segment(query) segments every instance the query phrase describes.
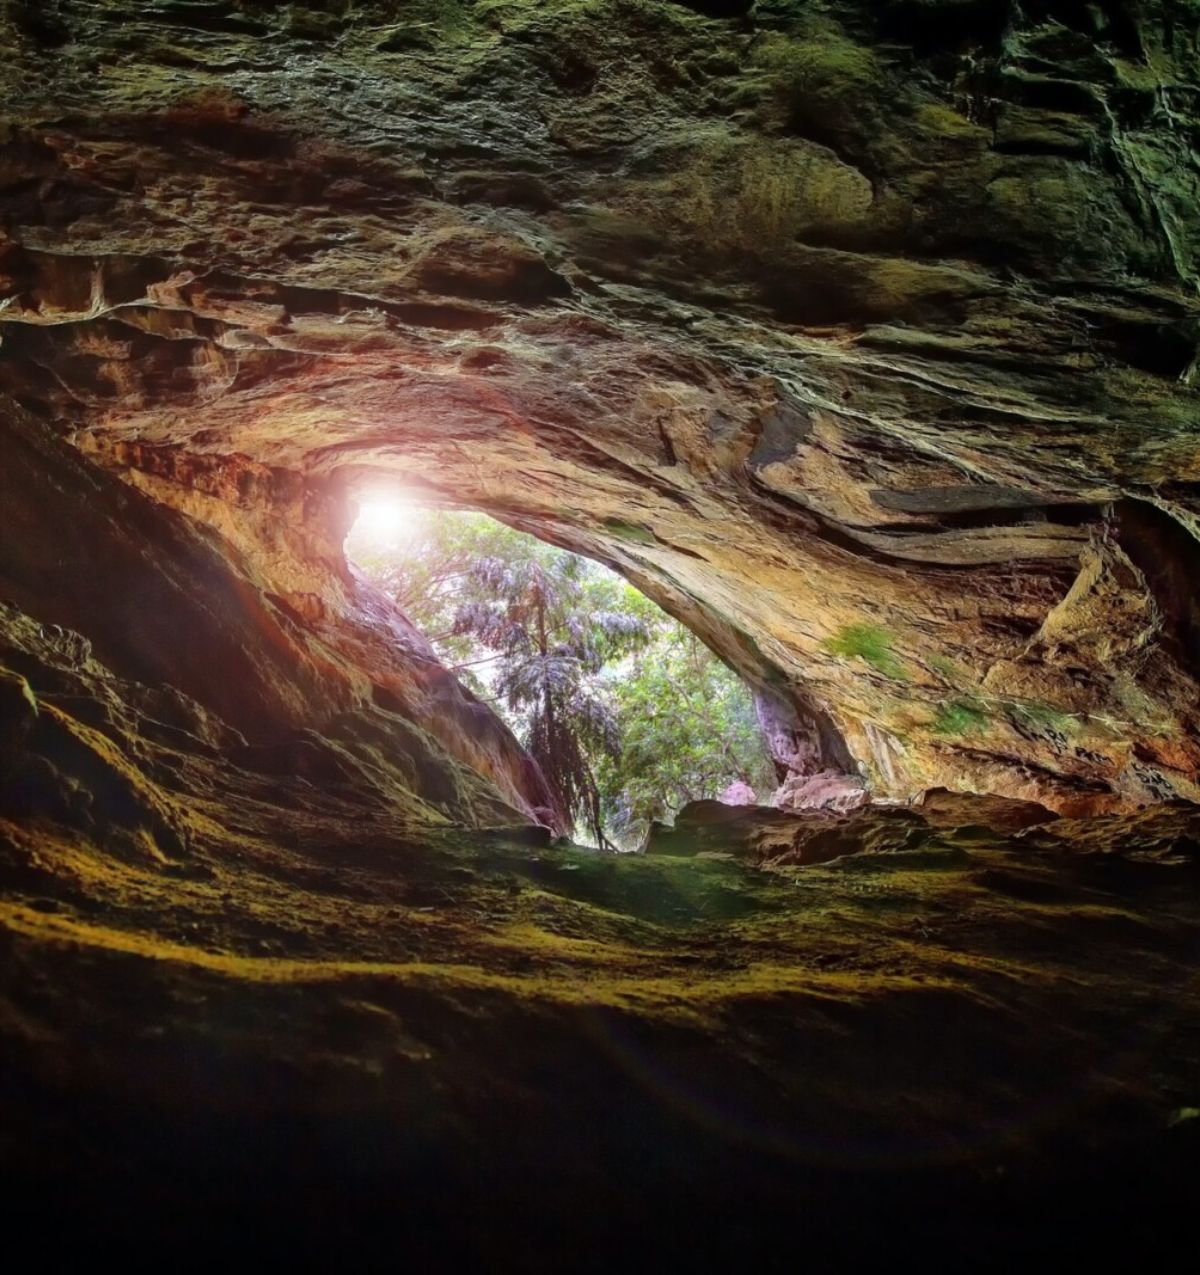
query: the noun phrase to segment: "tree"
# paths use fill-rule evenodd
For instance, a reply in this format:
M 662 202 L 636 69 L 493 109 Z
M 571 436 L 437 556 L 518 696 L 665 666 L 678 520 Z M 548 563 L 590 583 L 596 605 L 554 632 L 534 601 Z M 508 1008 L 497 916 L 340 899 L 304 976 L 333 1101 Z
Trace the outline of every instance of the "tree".
M 526 547 L 526 552 L 481 558 L 469 570 L 475 596 L 459 604 L 452 629 L 455 635 L 471 635 L 500 658 L 493 689 L 497 698 L 524 723 L 524 745 L 537 761 L 565 813 L 585 823 L 601 848 L 613 848 L 603 830 L 601 793 L 594 773 L 594 761 L 619 756 L 620 742 L 615 720 L 595 677 L 606 665 L 645 646 L 652 636 L 647 625 L 635 614 L 598 605 L 604 590 L 593 565 L 575 555 Z
M 655 643 L 640 653 L 611 685 L 622 748 L 619 754 L 602 758 L 598 779 L 605 798 L 604 816 L 612 834 L 627 844 L 641 840 L 651 820 L 668 818 L 681 806 L 696 799 L 717 797 L 732 782 L 739 779 L 761 794 L 775 788 L 774 772 L 747 687 L 688 630 L 668 621 Z
M 347 553 L 368 578 L 388 595 L 433 644 L 441 659 L 480 697 L 492 701 L 490 686 L 479 675 L 479 665 L 494 664 L 494 654 L 490 656 L 471 635 L 455 632 L 455 617 L 463 603 L 488 596 L 473 575 L 473 568 L 483 559 L 521 556 L 539 543 L 483 515 L 425 510 L 403 537 L 379 542 L 352 530 L 346 544 Z
M 429 637 L 443 661 L 508 720 L 543 770 L 565 816 L 583 826 L 601 848 L 613 848 L 613 837 L 629 848 L 641 839 L 650 819 L 668 817 L 686 801 L 719 795 L 732 780 L 743 779 L 762 791 L 774 781 L 748 690 L 701 642 L 620 577 L 593 562 L 545 544 L 478 514 L 429 513 L 403 543 L 386 547 L 347 542 L 358 563 Z

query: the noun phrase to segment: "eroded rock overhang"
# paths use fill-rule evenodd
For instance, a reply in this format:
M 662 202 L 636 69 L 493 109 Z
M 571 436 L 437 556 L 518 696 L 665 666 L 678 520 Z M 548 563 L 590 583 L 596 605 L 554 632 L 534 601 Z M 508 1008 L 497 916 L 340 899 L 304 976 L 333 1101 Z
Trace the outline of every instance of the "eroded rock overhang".
M 932 783 L 1036 798 L 1064 810 L 1101 809 L 1197 793 L 1194 575 L 1197 504 L 1196 321 L 1195 19 L 1188 4 L 756 4 L 733 16 L 662 3 L 261 6 L 70 3 L 11 6 L 5 36 L 3 389 L 24 414 L 161 502 L 212 528 L 264 596 L 349 669 L 376 661 L 350 638 L 369 608 L 338 555 L 349 494 L 369 475 L 391 470 L 439 502 L 482 509 L 622 570 L 770 695 L 812 769 L 860 767 L 877 794 L 900 797 Z

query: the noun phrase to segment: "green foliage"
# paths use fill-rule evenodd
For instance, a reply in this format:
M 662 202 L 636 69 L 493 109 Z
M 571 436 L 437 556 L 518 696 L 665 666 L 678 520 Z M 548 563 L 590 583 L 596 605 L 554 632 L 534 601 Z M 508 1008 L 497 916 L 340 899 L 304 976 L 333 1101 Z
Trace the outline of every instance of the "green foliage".
M 943 702 L 938 708 L 931 728 L 933 733 L 950 736 L 979 733 L 985 731 L 989 724 L 989 716 L 985 708 L 976 701 L 964 699 Z
M 1006 705 L 1006 713 L 1014 725 L 1036 733 L 1053 733 L 1065 735 L 1078 728 L 1078 721 L 1070 714 L 1043 702 L 1030 700 L 1016 700 Z
M 490 518 L 472 514 L 455 514 L 427 511 L 410 536 L 389 544 L 379 543 L 353 529 L 345 544 L 348 557 L 378 586 L 389 595 L 420 630 L 430 639 L 439 655 L 475 693 L 487 699 L 491 692 L 480 676 L 486 653 L 470 635 L 455 633 L 454 622 L 460 605 L 487 597 L 470 570 L 481 559 L 514 554 L 527 538 Z
M 622 579 L 597 564 L 545 544 L 478 514 L 430 513 L 425 515 L 417 532 L 402 542 L 381 548 L 351 534 L 346 551 L 430 639 L 442 660 L 506 719 L 539 762 L 566 813 L 580 821 L 596 844 L 636 845 L 652 818 L 667 818 L 686 801 L 717 796 L 734 780 L 744 780 L 762 794 L 776 782 L 748 689 L 703 644 Z
M 865 622 L 842 626 L 834 636 L 826 640 L 824 646 L 830 653 L 846 658 L 860 658 L 881 674 L 895 680 L 909 680 L 902 664 L 893 651 L 893 637 L 885 627 L 873 623 Z
M 690 631 L 664 619 L 655 643 L 616 670 L 609 682 L 622 737 L 622 751 L 601 761 L 600 770 L 606 817 L 615 834 L 628 844 L 641 839 L 651 819 L 665 819 L 687 801 L 716 796 L 734 780 L 740 780 L 761 794 L 775 786 L 773 766 L 765 747 L 752 700 L 745 686 Z
M 597 760 L 617 754 L 619 747 L 617 727 L 610 706 L 592 682 L 606 665 L 641 648 L 650 640 L 650 627 L 632 612 L 604 607 L 603 589 L 589 588 L 591 572 L 585 560 L 563 552 L 525 552 L 519 543 L 513 552 L 476 560 L 464 575 L 472 582 L 454 618 L 453 631 L 456 636 L 472 636 L 497 655 L 496 698 L 524 723 L 523 742 L 539 764 L 563 813 L 585 823 L 602 848 L 606 843 L 601 814 L 601 796 L 593 769 Z

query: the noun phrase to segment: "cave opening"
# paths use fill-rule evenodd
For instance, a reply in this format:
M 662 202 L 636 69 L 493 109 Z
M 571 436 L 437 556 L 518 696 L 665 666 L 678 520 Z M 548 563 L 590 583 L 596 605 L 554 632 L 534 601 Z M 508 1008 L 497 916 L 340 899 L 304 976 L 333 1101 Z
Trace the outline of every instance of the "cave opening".
M 736 807 L 769 802 L 778 777 L 751 687 L 691 631 L 609 566 L 478 512 L 441 507 L 399 490 L 372 489 L 363 493 L 344 546 L 348 561 L 391 600 L 429 643 L 442 665 L 503 721 L 537 763 L 553 796 L 559 826 L 571 827 L 573 841 L 599 848 L 628 852 L 643 848 L 652 823 L 672 823 L 677 812 L 694 801 L 715 800 Z

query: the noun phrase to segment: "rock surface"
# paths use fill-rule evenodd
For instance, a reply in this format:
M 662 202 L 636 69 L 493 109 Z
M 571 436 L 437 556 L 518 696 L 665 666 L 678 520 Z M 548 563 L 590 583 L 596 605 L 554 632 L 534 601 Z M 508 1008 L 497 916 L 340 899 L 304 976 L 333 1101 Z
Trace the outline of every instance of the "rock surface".
M 96 468 L 16 407 L 4 427 L 0 493 L 6 524 L 0 563 L 0 668 L 12 701 L 35 728 L 7 741 L 5 799 L 28 803 L 31 816 L 74 801 L 80 818 L 94 795 L 92 751 L 138 790 L 149 740 L 195 742 L 259 774 L 300 778 L 314 788 L 343 790 L 354 800 L 389 811 L 398 828 L 446 825 L 513 826 L 541 820 L 564 831 L 536 766 L 500 721 L 440 665 L 428 644 L 385 599 L 346 571 L 336 581 L 343 607 L 331 613 L 321 596 L 275 593 L 257 563 L 196 520 L 182 516 Z M 278 499 L 303 504 L 303 492 L 277 492 L 267 474 L 259 480 Z M 271 506 L 257 512 L 269 527 Z
M 793 809 L 709 801 L 691 802 L 679 811 L 672 826 L 652 823 L 646 853 L 673 855 L 716 854 L 764 867 L 822 863 L 866 851 L 874 853 L 902 850 L 930 842 L 936 829 L 964 830 L 985 829 L 992 835 L 1011 835 L 1054 822 L 1059 816 L 1036 803 L 995 797 L 968 796 L 934 789 L 916 807 L 815 804 Z M 1185 802 L 1178 817 L 1187 822 L 1192 808 Z M 1080 824 L 1085 841 L 1091 824 Z M 1119 845 L 1121 833 L 1112 838 Z
M 1133 1268 L 1168 1268 L 1193 1238 L 1200 940 L 1197 700 L 1197 16 L 1188 0 L 861 0 L 659 3 L 655 0 L 8 0 L 0 17 L 0 1165 L 6 1241 L 178 1259 L 211 1245 L 240 1270 L 254 1238 L 342 1270 L 366 1235 L 387 1244 L 387 1269 L 738 1270 L 916 1262 L 976 1270 L 1075 1263 L 1089 1238 Z M 750 680 L 792 809 L 693 807 L 642 856 L 602 856 L 549 842 L 562 827 L 539 774 L 508 731 L 437 663 L 424 639 L 344 562 L 341 546 L 359 494 L 386 477 L 439 504 L 476 508 L 615 565 Z
M 63 1228 L 57 1248 L 171 1254 L 245 1253 L 249 1231 L 279 1259 L 421 1258 L 427 1269 L 605 1269 L 649 1255 L 661 1269 L 726 1270 L 751 1258 L 767 1270 L 802 1242 L 832 1266 L 884 1265 L 902 1234 L 956 1265 L 1001 1272 L 1018 1256 L 1065 1258 L 1090 1241 L 1162 1266 L 1190 1234 L 1197 1096 L 1200 809 L 1164 803 L 1140 813 L 1004 829 L 1023 804 L 971 800 L 837 815 L 723 808 L 728 825 L 677 827 L 671 853 L 614 856 L 405 823 L 351 780 L 308 782 L 301 766 L 269 767 L 231 743 L 197 706 L 105 677 L 71 634 L 29 632 L 10 621 L 6 661 L 20 655 L 29 680 L 0 680 L 4 731 L 26 731 L 63 774 L 79 775 L 79 809 L 44 802 L 0 808 L 0 1159 L 9 1242 Z M 771 820 L 765 868 L 734 860 L 746 819 Z
M 1197 794 L 1197 391 L 1197 23 L 1189 0 L 1019 4 L 918 0 L 690 5 L 632 1 L 324 3 L 19 1 L 0 25 L 6 145 L 0 179 L 3 389 L 106 467 L 218 532 L 274 594 L 333 625 L 359 623 L 319 507 L 344 526 L 356 486 L 386 472 L 433 501 L 482 509 L 616 566 L 696 630 L 761 689 L 784 726 L 783 758 L 803 771 L 861 772 L 877 795 L 907 797 L 933 784 L 1032 798 L 1072 814 Z

